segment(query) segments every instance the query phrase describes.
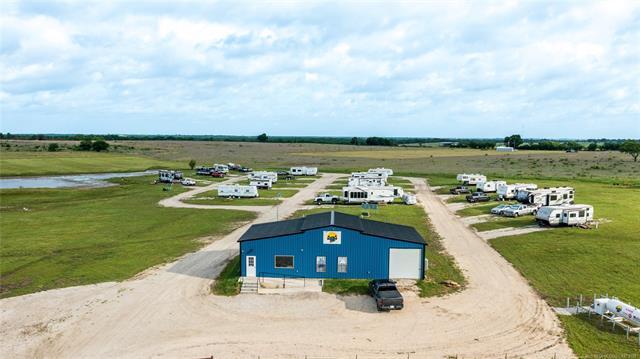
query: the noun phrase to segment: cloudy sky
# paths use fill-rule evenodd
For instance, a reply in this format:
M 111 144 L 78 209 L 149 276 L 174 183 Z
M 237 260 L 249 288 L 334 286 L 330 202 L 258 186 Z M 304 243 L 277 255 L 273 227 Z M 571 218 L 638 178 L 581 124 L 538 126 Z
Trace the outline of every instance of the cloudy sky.
M 570 2 L 477 1 L 473 2 L 308 2 L 284 1 L 265 2 L 233 1 L 224 2 L 138 1 L 123 2 L 58 1 L 16 2 L 1 1 L 0 95 L 1 132 L 20 133 L 241 134 L 370 136 L 499 137 L 519 132 L 526 137 L 579 138 L 597 137 L 640 138 L 640 1 Z

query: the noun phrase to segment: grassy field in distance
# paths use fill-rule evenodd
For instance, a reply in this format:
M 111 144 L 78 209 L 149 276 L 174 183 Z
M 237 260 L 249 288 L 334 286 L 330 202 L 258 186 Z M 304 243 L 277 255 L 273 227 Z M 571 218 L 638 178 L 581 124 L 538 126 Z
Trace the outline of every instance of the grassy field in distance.
M 562 152 L 530 151 L 493 155 L 497 152 L 463 149 L 437 148 L 412 148 L 288 143 L 248 143 L 192 141 L 112 141 L 117 145 L 132 147 L 131 153 L 171 161 L 177 160 L 186 163 L 191 157 L 199 163 L 209 163 L 213 161 L 238 163 L 257 169 L 276 168 L 287 169 L 294 165 L 318 166 L 320 172 L 342 172 L 361 171 L 376 167 L 391 167 L 397 175 L 439 174 L 480 172 L 490 176 L 558 177 L 588 179 L 592 178 L 610 181 L 633 181 L 640 184 L 640 163 L 634 163 L 630 156 L 616 152 L 605 151 L 569 153 Z M 355 151 L 362 157 L 346 157 L 332 156 L 334 152 L 340 153 Z M 419 158 L 401 155 L 406 151 L 419 151 Z M 422 156 L 429 151 L 436 151 L 439 157 Z M 386 158 L 375 158 L 380 151 L 384 152 Z
M 187 167 L 187 163 L 155 159 L 146 157 L 113 153 L 81 152 L 13 152 L 1 151 L 0 156 L 0 176 L 26 176 L 93 173 L 116 172 L 129 172 L 160 168 L 173 168 L 178 169 Z
M 2 281 L 0 298 L 30 293 L 55 288 L 126 279 L 147 268 L 168 261 L 200 247 L 202 243 L 194 239 L 205 236 L 217 236 L 225 234 L 240 224 L 255 218 L 255 214 L 243 211 L 179 209 L 158 207 L 157 201 L 185 190 L 176 185 L 171 192 L 162 192 L 162 185 L 151 185 L 152 176 L 114 180 L 119 186 L 90 189 L 36 189 L 0 190 L 2 201 L 0 224 L 2 231 L 0 274 Z
M 443 147 L 407 148 L 398 148 L 380 149 L 376 149 L 341 151 L 313 152 L 306 152 L 296 153 L 297 155 L 310 156 L 342 157 L 349 158 L 367 158 L 380 160 L 399 159 L 417 159 L 445 157 L 491 156 L 506 156 L 508 155 L 517 156 L 546 153 L 553 153 L 556 151 L 519 151 L 510 153 L 508 152 L 498 152 L 494 150 L 484 150 L 463 148 L 459 149 L 454 149 Z
M 425 239 L 428 244 L 426 254 L 429 261 L 429 266 L 426 279 L 417 283 L 421 291 L 420 295 L 426 297 L 448 294 L 456 290 L 440 283 L 445 280 L 453 280 L 461 285 L 465 285 L 465 279 L 458 267 L 456 266 L 453 258 L 444 252 L 440 239 L 436 232 L 432 230 L 423 209 L 418 206 L 410 206 L 400 204 L 394 205 L 380 206 L 378 210 L 369 211 L 370 215 L 369 219 L 413 226 Z M 343 294 L 355 294 L 366 293 L 367 280 L 357 280 L 349 281 L 335 280 L 329 282 L 329 286 L 322 290 Z M 337 211 L 354 215 L 360 215 L 362 211 L 361 206 L 349 205 L 338 205 L 333 208 Z M 330 210 L 326 208 L 297 211 L 292 217 L 297 217 Z

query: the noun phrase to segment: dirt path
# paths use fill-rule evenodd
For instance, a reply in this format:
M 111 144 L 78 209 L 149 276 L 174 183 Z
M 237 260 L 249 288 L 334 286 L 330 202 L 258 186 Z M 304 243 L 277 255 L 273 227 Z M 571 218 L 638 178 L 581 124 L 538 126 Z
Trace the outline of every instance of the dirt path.
M 425 182 L 416 182 L 419 196 L 450 251 L 458 260 L 470 280 L 469 288 L 459 294 L 441 298 L 423 299 L 406 292 L 406 309 L 395 313 L 378 314 L 370 298 L 362 296 L 341 297 L 322 293 L 306 293 L 287 295 L 242 295 L 232 298 L 209 295 L 209 285 L 226 261 L 237 253 L 237 239 L 249 226 L 244 226 L 210 245 L 175 262 L 148 271 L 128 281 L 54 290 L 0 301 L 2 325 L 0 332 L 1 357 L 61 357 L 65 358 L 118 357 L 194 357 L 239 358 L 285 358 L 309 356 L 340 357 L 369 356 L 397 358 L 429 358 L 460 354 L 467 357 L 502 357 L 506 354 L 545 358 L 573 356 L 562 340 L 558 322 L 548 306 L 534 294 L 519 274 L 501 257 L 453 216 L 436 197 L 426 190 Z M 303 202 L 334 179 L 338 175 L 326 175 L 279 205 L 281 218 L 301 207 Z M 260 214 L 256 222 L 275 220 L 275 210 Z

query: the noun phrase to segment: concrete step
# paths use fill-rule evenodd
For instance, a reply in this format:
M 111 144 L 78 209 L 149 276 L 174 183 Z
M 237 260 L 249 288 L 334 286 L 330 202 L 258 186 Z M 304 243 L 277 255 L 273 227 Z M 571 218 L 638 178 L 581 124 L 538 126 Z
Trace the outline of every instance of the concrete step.
M 241 293 L 257 293 L 258 291 L 258 284 L 257 282 L 249 281 L 243 281 L 241 288 Z

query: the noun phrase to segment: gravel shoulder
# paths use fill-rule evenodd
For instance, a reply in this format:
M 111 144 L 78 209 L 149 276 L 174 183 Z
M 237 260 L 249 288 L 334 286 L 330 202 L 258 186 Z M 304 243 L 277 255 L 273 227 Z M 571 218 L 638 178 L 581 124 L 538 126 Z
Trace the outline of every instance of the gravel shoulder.
M 302 293 L 283 295 L 242 295 L 234 297 L 211 296 L 209 289 L 212 280 L 238 251 L 237 240 L 250 224 L 245 225 L 202 249 L 173 262 L 147 271 L 127 281 L 55 290 L 0 300 L 1 318 L 0 345 L 2 357 L 55 357 L 68 358 L 119 357 L 123 358 L 168 357 L 281 358 L 305 355 L 331 357 L 375 356 L 389 358 L 397 357 L 428 358 L 457 354 L 466 357 L 494 357 L 515 356 L 549 358 L 555 356 L 563 358 L 574 356 L 564 341 L 558 320 L 544 301 L 539 298 L 512 266 L 469 229 L 429 190 L 422 179 L 412 179 L 419 199 L 448 250 L 456 259 L 468 278 L 468 289 L 450 296 L 424 299 L 405 291 L 406 305 L 404 310 L 391 313 L 377 313 L 372 299 L 362 296 L 337 296 L 324 293 Z M 276 212 L 283 218 L 301 208 L 306 200 L 336 179 L 340 175 L 326 174 L 280 205 L 262 213 L 251 224 L 275 220 Z

